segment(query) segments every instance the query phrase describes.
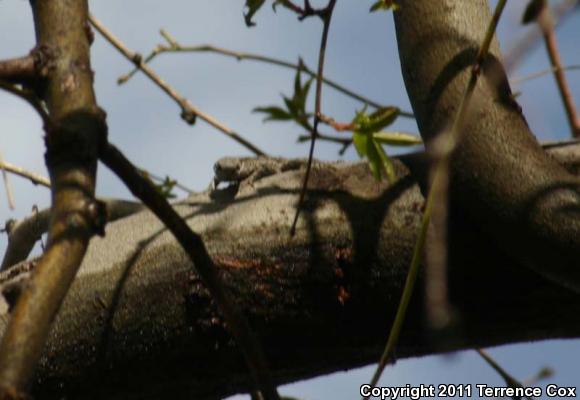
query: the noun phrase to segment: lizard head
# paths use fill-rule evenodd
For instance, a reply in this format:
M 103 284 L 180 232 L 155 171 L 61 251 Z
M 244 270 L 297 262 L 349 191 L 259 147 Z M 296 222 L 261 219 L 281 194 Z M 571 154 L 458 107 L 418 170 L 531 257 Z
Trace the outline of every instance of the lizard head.
M 225 157 L 218 160 L 214 165 L 214 181 L 221 182 L 228 182 L 235 181 L 239 180 L 239 172 L 241 168 L 240 158 L 230 157 Z

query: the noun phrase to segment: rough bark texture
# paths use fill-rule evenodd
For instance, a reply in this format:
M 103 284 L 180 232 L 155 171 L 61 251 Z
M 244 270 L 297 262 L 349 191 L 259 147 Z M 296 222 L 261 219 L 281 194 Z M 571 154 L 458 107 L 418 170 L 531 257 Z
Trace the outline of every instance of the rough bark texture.
M 219 265 L 228 288 L 262 340 L 279 383 L 376 362 L 395 312 L 407 271 L 424 200 L 414 176 L 425 175 L 425 164 L 413 155 L 395 163 L 399 179 L 392 187 L 374 180 L 365 164 L 315 164 L 307 208 L 295 239 L 288 239 L 288 231 L 303 171 L 287 171 L 241 187 L 235 197 L 233 188 L 210 198 L 209 192 L 193 196 L 176 207 L 194 229 L 201 233 L 215 262 Z M 213 398 L 247 389 L 249 383 L 244 364 L 211 300 L 181 248 L 153 215 L 143 212 L 108 225 L 106 238 L 94 238 L 82 267 L 55 324 L 39 370 L 35 391 L 39 398 L 57 398 L 65 394 L 72 397 L 124 398 L 131 396 L 147 398 Z M 416 293 L 397 354 L 400 358 L 456 349 L 531 340 L 580 336 L 580 327 L 574 317 L 580 304 L 578 296 L 544 279 L 513 261 L 464 214 L 454 214 L 451 235 L 450 297 L 459 317 L 459 324 L 444 342 L 432 339 L 422 325 L 425 316 L 421 290 Z M 580 160 L 580 144 L 550 150 L 574 169 Z M 4 272 L 3 294 L 18 274 L 11 270 Z
M 0 397 L 10 399 L 20 397 L 30 382 L 52 323 L 81 263 L 92 235 L 98 230 L 100 217 L 94 195 L 99 144 L 107 140 L 103 114 L 96 104 L 89 53 L 89 40 L 86 22 L 88 7 L 86 0 L 40 0 L 31 2 L 38 46 L 48 58 L 46 62 L 46 77 L 43 87 L 38 89 L 49 110 L 50 120 L 45 121 L 46 141 L 46 162 L 51 181 L 51 216 L 47 248 L 18 301 L 0 343 Z
M 478 226 L 492 236 L 516 260 L 563 285 L 580 291 L 580 180 L 572 175 L 545 154 L 535 139 L 512 96 L 506 78 L 499 76 L 497 67 L 501 61 L 498 42 L 494 41 L 474 96 L 473 106 L 452 163 L 453 199 L 476 221 Z M 486 0 L 441 0 L 407 0 L 401 2 L 401 12 L 394 13 L 401 64 L 406 86 L 422 136 L 428 141 L 450 126 L 463 95 L 471 68 L 491 17 Z
M 302 174 L 291 170 L 241 186 L 236 196 L 232 188 L 211 199 L 207 193 L 196 195 L 176 207 L 196 232 L 200 232 L 229 289 L 263 342 L 279 383 L 361 365 L 377 360 L 393 318 L 408 267 L 424 200 L 416 181 L 425 175 L 425 166 L 412 157 L 396 163 L 398 181 L 390 187 L 375 181 L 364 164 L 318 164 L 313 171 L 307 205 L 294 239 L 287 236 Z M 553 281 L 577 289 L 579 284 L 580 226 L 578 207 L 578 179 L 544 153 L 531 134 L 505 87 L 483 79 L 478 87 L 476 107 L 453 161 L 453 184 L 450 232 L 450 299 L 458 314 L 458 323 L 443 341 L 432 338 L 424 328 L 424 306 L 421 291 L 415 293 L 397 352 L 400 357 L 520 341 L 580 336 L 577 314 L 580 298 Z M 181 248 L 150 213 L 143 212 L 109 225 L 105 239 L 94 239 L 78 276 L 53 327 L 37 376 L 35 392 L 40 398 L 216 398 L 249 388 L 245 366 L 210 298 Z M 396 17 L 401 60 L 408 91 L 423 135 L 428 139 L 447 126 L 462 95 L 469 66 L 485 30 L 489 12 L 484 0 L 407 0 Z M 553 153 L 568 163 L 568 171 L 578 171 L 580 146 L 576 144 Z M 11 296 L 16 270 L 3 272 L 2 292 L 9 306 Z M 7 309 L 0 319 L 0 333 L 7 318 Z M 496 43 L 492 53 L 500 60 Z

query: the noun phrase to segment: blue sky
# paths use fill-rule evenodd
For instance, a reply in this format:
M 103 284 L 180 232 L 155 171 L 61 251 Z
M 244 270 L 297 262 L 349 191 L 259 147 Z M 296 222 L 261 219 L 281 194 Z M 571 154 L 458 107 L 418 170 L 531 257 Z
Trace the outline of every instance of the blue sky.
M 204 189 L 211 179 L 213 162 L 224 155 L 249 155 L 247 151 L 202 121 L 191 128 L 180 119 L 178 107 L 149 81 L 139 74 L 121 88 L 116 83 L 117 77 L 128 71 L 131 65 L 97 35 L 93 50 L 93 68 L 96 74 L 96 89 L 99 103 L 108 113 L 110 140 L 118 146 L 137 164 L 159 175 L 169 175 L 195 190 Z M 91 1 L 92 12 L 132 49 L 146 53 L 162 40 L 158 33 L 159 28 L 165 28 L 182 44 L 212 44 L 242 51 L 254 52 L 295 61 L 301 56 L 309 66 L 315 68 L 322 24 L 316 18 L 299 23 L 293 15 L 281 8 L 275 15 L 267 5 L 256 15 L 257 27 L 247 29 L 242 18 L 243 0 L 175 0 L 162 2 L 149 0 Z M 239 62 L 213 54 L 163 55 L 153 63 L 154 69 L 194 104 L 217 118 L 271 154 L 300 158 L 307 154 L 307 145 L 296 144 L 297 126 L 279 123 L 263 124 L 261 115 L 250 112 L 255 106 L 281 103 L 280 93 L 291 94 L 293 72 L 250 61 Z M 338 1 L 330 32 L 326 68 L 327 76 L 383 104 L 410 108 L 400 73 L 392 17 L 389 13 L 368 14 L 370 0 Z M 383 383 L 389 385 L 429 383 L 477 383 L 502 384 L 498 376 L 471 351 L 450 355 L 400 361 L 386 370 Z M 44 174 L 42 130 L 39 119 L 25 103 L 5 93 L 0 93 L 0 150 L 7 161 Z M 555 367 L 557 374 L 551 381 L 568 386 L 578 382 L 577 363 L 580 340 L 513 345 L 490 350 L 514 376 L 524 379 L 546 364 Z M 521 85 L 519 101 L 531 127 L 540 140 L 564 140 L 570 133 L 553 77 L 546 76 Z M 0 49 L 0 58 L 23 55 L 34 45 L 34 36 L 28 1 L 4 0 L 0 2 L 0 36 L 5 38 Z M 368 367 L 283 387 L 281 392 L 312 400 L 357 398 L 358 386 L 369 379 L 372 372 Z M 17 201 L 17 210 L 7 210 L 4 190 L 0 188 L 0 220 L 28 215 L 33 204 L 43 208 L 49 204 L 49 191 L 31 185 L 26 181 L 13 177 L 11 181 Z M 578 12 L 558 32 L 560 50 L 565 64 L 579 64 L 580 16 Z M 518 25 L 524 1 L 509 2 L 498 32 L 502 49 L 506 50 L 526 30 Z M 325 87 L 323 94 L 323 113 L 348 122 L 361 104 Z M 99 196 L 130 197 L 126 190 L 105 168 L 99 170 L 98 191 Z M 537 46 L 510 78 L 544 69 L 549 65 L 543 46 Z M 318 142 L 315 156 L 324 159 L 338 159 L 337 146 Z M 580 72 L 569 72 L 568 77 L 576 102 L 580 102 Z M 416 132 L 414 121 L 399 120 L 394 128 Z M 343 158 L 356 159 L 351 148 Z M 6 241 L 4 235 L 0 239 L 0 251 L 4 250 Z M 312 1 L 322 6 L 323 1 Z

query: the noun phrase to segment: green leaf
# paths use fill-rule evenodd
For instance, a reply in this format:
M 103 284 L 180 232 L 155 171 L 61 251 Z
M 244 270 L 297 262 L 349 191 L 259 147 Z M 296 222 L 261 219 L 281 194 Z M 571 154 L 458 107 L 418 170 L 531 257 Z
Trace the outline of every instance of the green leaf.
M 383 148 L 382 143 L 393 145 L 411 145 L 421 143 L 421 139 L 413 135 L 397 132 L 377 132 L 381 129 L 391 124 L 396 119 L 401 111 L 396 107 L 387 107 L 379 109 L 371 114 L 366 114 L 366 106 L 361 110 L 356 112 L 353 122 L 355 128 L 353 131 L 353 143 L 360 157 L 368 159 L 370 168 L 374 177 L 379 181 L 384 175 L 391 183 L 395 181 L 396 177 L 393 164 Z
M 377 150 L 377 147 L 372 139 L 368 141 L 368 136 L 367 134 L 366 149 L 366 155 L 369 161 L 369 165 L 373 175 L 375 179 L 380 180 L 382 175 L 383 167 L 383 161 L 380 154 Z
M 358 129 L 365 132 L 370 133 L 374 133 L 379 131 L 392 124 L 400 114 L 400 109 L 396 107 L 390 106 L 388 107 L 381 108 L 366 117 L 361 119 Z
M 177 196 L 173 192 L 173 190 L 177 184 L 177 181 L 172 179 L 167 175 L 162 182 L 158 184 L 155 183 L 151 177 L 151 175 L 148 171 L 143 169 L 139 169 L 139 173 L 153 185 L 158 193 L 162 195 L 164 198 L 171 199 L 175 198 Z
M 392 106 L 381 108 L 369 115 L 366 112 L 366 106 L 361 111 L 357 111 L 355 117 L 352 121 L 356 130 L 366 133 L 374 133 L 379 131 L 393 123 L 400 114 L 399 108 Z
M 396 176 L 393 163 L 390 157 L 389 158 L 384 149 L 378 141 L 372 140 L 373 144 L 374 144 L 378 154 L 379 154 L 381 161 L 382 170 L 390 183 L 392 184 L 396 181 Z
M 310 78 L 305 84 L 296 94 L 295 92 L 295 100 L 299 108 L 305 112 L 306 104 L 306 102 L 311 85 L 313 81 L 313 78 Z
M 357 131 L 353 131 L 353 143 L 356 150 L 360 158 L 365 158 L 367 154 L 367 147 L 368 135 Z
M 360 111 L 356 111 L 355 116 L 352 121 L 355 128 L 354 131 L 360 130 L 359 128 L 369 123 L 369 117 L 366 113 L 367 104 Z
M 401 7 L 397 0 L 377 0 L 371 7 L 369 11 L 374 12 L 380 10 L 390 10 L 395 11 L 399 9 Z
M 287 97 L 283 96 L 283 100 L 286 106 L 288 111 L 292 116 L 294 119 L 298 118 L 298 117 L 300 113 L 298 107 L 298 106 L 295 101 L 294 98 L 291 99 Z
M 265 2 L 265 0 L 246 0 L 245 7 L 247 8 L 247 12 L 244 15 L 245 22 L 248 27 L 256 26 L 255 25 L 255 24 L 252 20 L 253 17 L 258 10 L 262 7 Z
M 294 80 L 294 92 L 291 98 L 284 95 L 282 97 L 286 110 L 280 107 L 275 106 L 261 107 L 255 108 L 254 111 L 267 113 L 268 115 L 263 121 L 276 120 L 293 120 L 298 124 L 308 131 L 313 130 L 308 120 L 313 114 L 306 112 L 306 103 L 313 80 L 311 77 L 303 86 L 300 71 L 297 71 Z
M 297 70 L 295 75 L 294 82 L 294 96 L 292 97 L 296 97 L 296 94 L 300 92 L 302 86 L 301 85 L 301 74 L 299 70 Z
M 264 122 L 269 121 L 275 121 L 292 120 L 293 116 L 286 111 L 280 107 L 274 106 L 270 106 L 268 107 L 257 107 L 252 110 L 254 112 L 258 112 L 267 114 L 263 120 Z
M 378 132 L 373 134 L 374 140 L 381 144 L 393 146 L 411 146 L 421 144 L 423 143 L 421 138 L 417 136 L 408 133 L 402 132 L 386 132 Z
M 155 185 L 155 186 L 157 190 L 163 197 L 167 199 L 171 199 L 176 198 L 176 196 L 173 192 L 173 190 L 178 182 L 167 176 L 166 176 L 163 182 L 160 183 Z

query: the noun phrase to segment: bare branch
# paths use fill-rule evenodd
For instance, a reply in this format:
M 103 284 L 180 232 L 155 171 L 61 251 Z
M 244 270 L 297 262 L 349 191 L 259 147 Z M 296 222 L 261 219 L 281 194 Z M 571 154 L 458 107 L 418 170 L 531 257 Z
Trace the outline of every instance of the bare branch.
M 545 277 L 573 290 L 580 290 L 580 271 L 577 266 L 580 248 L 579 180 L 568 173 L 545 154 L 537 143 L 512 95 L 510 88 L 500 66 L 501 55 L 498 43 L 493 41 L 488 63 L 497 66 L 493 75 L 486 75 L 477 86 L 477 118 L 469 119 L 451 162 L 452 192 L 461 199 L 461 208 L 498 242 L 512 257 Z M 444 13 L 442 5 L 423 0 L 405 0 L 400 12 L 394 13 L 402 68 L 406 86 L 422 136 L 429 147 L 438 134 L 452 123 L 466 83 L 473 58 L 485 28 L 481 16 L 487 6 L 485 1 L 469 2 L 445 1 L 450 7 L 454 7 L 455 13 Z M 424 19 L 430 23 L 415 24 L 411 22 Z
M 376 370 L 369 385 L 375 386 L 386 366 L 397 343 L 406 315 L 424 253 L 426 253 L 426 300 L 428 321 L 431 327 L 440 331 L 451 324 L 451 309 L 448 298 L 447 268 L 448 258 L 448 211 L 450 166 L 451 158 L 464 130 L 470 105 L 483 65 L 487 58 L 497 25 L 508 0 L 499 0 L 488 24 L 482 41 L 472 62 L 469 79 L 454 116 L 451 128 L 440 133 L 431 146 L 431 150 L 435 156 L 435 164 L 430 172 L 430 189 L 427 197 L 419 234 L 413 253 L 408 275 L 394 322 L 386 345 Z M 431 238 L 429 248 L 425 249 L 428 233 Z
M 143 63 L 146 64 L 150 62 L 160 54 L 169 53 L 194 52 L 207 52 L 219 54 L 233 58 L 239 61 L 248 60 L 256 61 L 298 71 L 303 72 L 313 78 L 317 78 L 317 73 L 311 69 L 300 59 L 298 63 L 292 63 L 284 60 L 253 53 L 243 52 L 236 51 L 211 45 L 187 46 L 182 46 L 171 36 L 166 31 L 162 29 L 161 34 L 168 42 L 169 46 L 159 45 L 144 59 Z M 322 77 L 322 82 L 327 85 L 346 95 L 363 103 L 378 109 L 386 107 L 352 90 L 326 77 Z M 139 69 L 136 68 L 118 79 L 118 83 L 122 84 L 128 81 Z M 414 119 L 413 113 L 406 111 L 401 111 L 399 116 Z
M 29 255 L 35 244 L 48 229 L 51 213 L 49 208 L 44 210 L 35 212 L 33 215 L 21 221 L 15 221 L 10 224 L 10 229 L 8 229 L 8 244 L 0 267 L 0 271 L 25 260 Z M 101 199 L 102 203 L 105 205 L 107 212 L 107 221 L 112 222 L 125 217 L 143 209 L 145 207 L 140 203 L 125 200 L 111 199 Z
M 14 209 L 15 205 L 15 203 L 12 188 L 10 182 L 8 178 L 7 170 L 4 167 L 4 158 L 2 153 L 0 150 L 0 169 L 2 172 L 3 183 L 4 183 L 6 193 L 9 207 L 10 209 Z
M 0 80 L 0 88 L 19 97 L 29 103 L 37 112 L 42 119 L 45 127 L 50 127 L 51 125 L 50 117 L 47 112 L 44 106 L 38 98 L 35 93 L 27 89 L 17 87 L 17 86 L 5 81 Z
M 574 103 L 574 99 L 566 79 L 563 66 L 557 44 L 557 39 L 555 33 L 554 25 L 549 7 L 544 3 L 541 11 L 538 16 L 537 21 L 542 31 L 546 47 L 554 73 L 556 81 L 562 101 L 563 101 L 571 131 L 572 137 L 580 137 L 580 120 L 576 112 L 576 107 Z
M 580 64 L 576 65 L 570 65 L 561 67 L 553 67 L 523 76 L 510 79 L 511 85 L 518 85 L 527 81 L 535 79 L 555 72 L 560 69 L 564 71 L 569 70 L 580 70 Z
M 91 23 L 104 38 L 124 56 L 138 68 L 151 80 L 179 105 L 182 111 L 182 117 L 187 123 L 192 124 L 195 122 L 195 118 L 198 117 L 224 134 L 248 149 L 256 155 L 265 155 L 264 152 L 247 140 L 212 116 L 202 111 L 193 105 L 160 77 L 144 62 L 141 55 L 130 50 L 99 21 L 94 16 L 90 16 L 89 19 Z
M 95 233 L 103 230 L 100 204 L 94 199 L 98 146 L 107 137 L 103 114 L 96 104 L 92 85 L 93 81 L 89 53 L 89 42 L 86 32 L 88 2 L 81 0 L 73 2 L 57 0 L 49 2 L 32 2 L 36 30 L 39 48 L 52 49 L 51 54 L 59 59 L 47 72 L 44 95 L 50 112 L 50 124 L 45 122 L 46 136 L 46 160 L 52 183 L 52 208 L 53 216 L 50 221 L 48 246 L 16 304 L 0 344 L 0 397 L 23 396 L 35 370 L 51 326 L 72 281 L 82 261 L 90 239 Z M 46 118 L 46 113 L 39 112 Z
M 8 172 L 29 180 L 35 185 L 40 185 L 45 187 L 50 188 L 50 180 L 43 176 L 27 170 L 23 168 L 10 163 L 5 161 L 0 163 L 0 168 L 1 168 Z
M 0 79 L 14 83 L 20 83 L 25 80 L 29 80 L 36 77 L 35 58 L 32 54 L 26 56 L 17 58 L 0 61 Z
M 388 330 L 394 317 L 420 223 L 423 179 L 429 174 L 425 156 L 416 154 L 393 160 L 398 183 L 376 182 L 366 163 L 316 163 L 309 191 L 306 224 L 301 224 L 293 241 L 288 241 L 287 228 L 292 216 L 287 213 L 301 187 L 303 171 L 288 171 L 254 182 L 229 199 L 213 200 L 207 192 L 191 196 L 174 207 L 193 230 L 201 234 L 229 292 L 236 293 L 235 300 L 255 328 L 268 355 L 276 382 L 288 382 L 374 363 L 384 346 L 384 332 Z M 210 400 L 253 389 L 253 385 L 239 351 L 211 297 L 193 267 L 187 254 L 159 219 L 147 210 L 109 225 L 105 238 L 95 238 L 54 326 L 34 386 L 34 394 L 47 399 L 78 398 L 97 390 L 100 398 L 192 398 Z M 580 324 L 575 316 L 580 305 L 580 296 L 548 281 L 514 260 L 488 235 L 474 228 L 474 220 L 454 206 L 449 231 L 451 240 L 449 275 L 450 298 L 459 313 L 463 329 L 449 334 L 445 345 L 433 342 L 425 325 L 426 310 L 419 291 L 411 306 L 397 350 L 397 358 L 552 338 L 580 337 Z M 549 156 L 580 175 L 580 144 L 550 145 Z M 19 278 L 27 263 L 0 273 L 0 292 Z M 8 314 L 0 311 L 0 335 Z M 420 274 L 417 288 L 423 287 L 425 277 Z
M 542 35 L 541 31 L 538 29 L 532 29 L 513 43 L 506 52 L 506 56 L 504 60 L 504 66 L 507 72 L 511 72 L 517 67 L 519 63 L 523 61 L 525 55 L 540 42 Z M 554 16 L 556 26 L 560 25 L 567 19 L 580 9 L 578 0 L 565 0 L 557 4 L 552 11 Z
M 303 185 L 296 208 L 294 219 L 290 231 L 290 236 L 294 235 L 306 192 L 314 155 L 315 142 L 318 135 L 318 126 L 320 121 L 322 98 L 322 79 L 324 75 L 324 66 L 326 49 L 329 29 L 333 12 L 335 6 L 336 0 L 330 0 L 321 15 L 323 22 L 323 29 L 319 53 L 318 68 L 316 84 L 315 112 L 310 146 L 308 160 Z M 309 3 L 305 1 L 305 7 L 310 8 Z
M 505 382 L 508 387 L 516 389 L 517 388 L 523 389 L 524 387 L 522 383 L 521 383 L 510 374 L 498 363 L 483 349 L 476 349 L 475 351 L 481 356 L 484 361 L 500 375 Z M 522 396 L 529 400 L 533 399 L 529 396 Z
M 268 365 L 259 342 L 254 335 L 248 322 L 236 307 L 225 290 L 220 277 L 201 237 L 195 233 L 151 184 L 130 162 L 122 153 L 109 143 L 102 151 L 100 158 L 125 184 L 137 198 L 141 200 L 164 224 L 173 234 L 193 263 L 197 271 L 218 305 L 224 316 L 228 326 L 245 357 L 253 377 L 265 400 L 278 400 L 279 397 L 269 373 Z

